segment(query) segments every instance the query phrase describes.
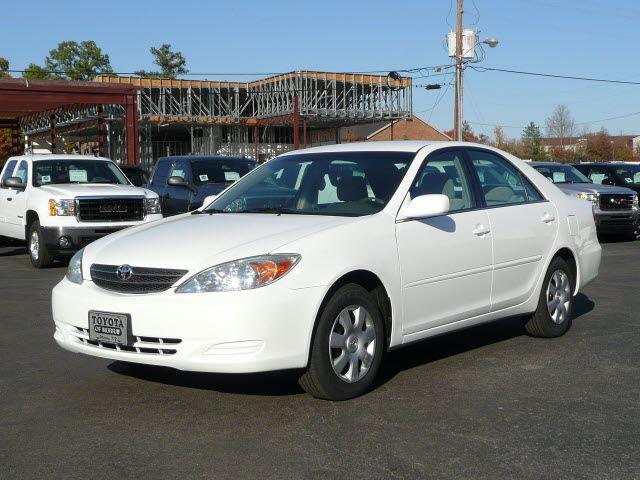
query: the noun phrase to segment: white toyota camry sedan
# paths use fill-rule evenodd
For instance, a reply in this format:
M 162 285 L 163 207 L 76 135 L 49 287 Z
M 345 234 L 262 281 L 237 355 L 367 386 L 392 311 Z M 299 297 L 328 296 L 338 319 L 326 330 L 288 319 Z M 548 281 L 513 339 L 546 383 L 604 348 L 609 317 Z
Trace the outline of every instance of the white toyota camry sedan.
M 237 373 L 300 369 L 300 385 L 314 396 L 338 401 L 363 394 L 373 383 L 386 351 L 432 336 L 509 316 L 524 317 L 526 332 L 537 337 L 558 337 L 569 330 L 575 293 L 597 276 L 601 255 L 590 202 L 569 197 L 525 163 L 507 153 L 486 146 L 467 143 L 419 141 L 359 143 L 312 148 L 282 155 L 255 169 L 202 208 L 189 213 L 117 232 L 93 243 L 74 255 L 65 278 L 54 288 L 52 301 L 56 343 L 69 351 L 117 360 L 170 367 L 191 371 Z

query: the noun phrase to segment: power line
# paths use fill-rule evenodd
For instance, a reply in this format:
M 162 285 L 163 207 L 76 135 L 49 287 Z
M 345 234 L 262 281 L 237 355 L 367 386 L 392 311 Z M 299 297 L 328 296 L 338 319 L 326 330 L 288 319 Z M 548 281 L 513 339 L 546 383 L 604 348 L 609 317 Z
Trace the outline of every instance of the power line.
M 534 72 L 489 67 L 478 67 L 470 65 L 469 67 L 476 71 L 481 72 L 491 71 L 508 73 L 532 76 L 552 78 L 574 80 L 619 84 L 636 85 L 640 85 L 640 82 L 636 81 L 632 81 L 589 77 L 565 75 Z

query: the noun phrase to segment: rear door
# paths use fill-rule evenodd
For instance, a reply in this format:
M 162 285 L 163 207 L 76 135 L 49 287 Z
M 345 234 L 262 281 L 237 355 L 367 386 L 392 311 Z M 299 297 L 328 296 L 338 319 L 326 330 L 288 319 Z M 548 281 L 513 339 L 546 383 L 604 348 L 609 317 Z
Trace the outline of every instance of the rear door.
M 531 295 L 554 242 L 558 227 L 557 213 L 554 205 L 545 199 L 525 176 L 505 158 L 493 152 L 480 149 L 467 149 L 467 153 L 477 177 L 486 210 L 488 214 L 493 238 L 493 283 L 491 299 L 491 310 L 496 311 L 522 303 Z
M 8 229 L 9 235 L 15 238 L 24 238 L 25 233 L 24 226 L 24 219 L 26 207 L 27 190 L 12 189 L 8 197 L 7 208 L 6 221 Z M 23 183 L 27 184 L 27 188 L 29 188 L 29 163 L 25 160 L 19 161 L 19 163 L 12 176 L 20 178 Z

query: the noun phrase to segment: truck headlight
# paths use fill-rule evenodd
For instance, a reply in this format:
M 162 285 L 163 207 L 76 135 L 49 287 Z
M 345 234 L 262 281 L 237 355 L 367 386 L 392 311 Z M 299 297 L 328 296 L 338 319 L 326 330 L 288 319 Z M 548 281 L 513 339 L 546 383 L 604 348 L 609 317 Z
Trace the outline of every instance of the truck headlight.
M 273 283 L 288 273 L 300 260 L 300 255 L 294 254 L 273 254 L 246 258 L 224 263 L 207 269 L 193 276 L 176 289 L 176 293 L 190 293 L 236 291 L 254 289 Z
M 157 196 L 153 198 L 145 198 L 144 203 L 145 215 L 155 214 L 160 214 L 161 212 L 160 200 Z
M 580 199 L 586 200 L 591 202 L 595 205 L 597 205 L 599 201 L 599 194 L 597 193 L 593 193 L 581 192 L 576 196 Z
M 634 209 L 638 209 L 639 205 L 638 195 L 634 193 L 632 202 L 632 206 Z
M 76 216 L 76 207 L 74 199 L 60 199 L 62 200 L 49 199 L 49 212 L 50 216 Z
M 83 253 L 84 249 L 81 249 L 73 255 L 68 265 L 66 276 L 68 280 L 74 283 L 78 284 L 82 284 L 83 280 L 82 271 L 82 261 Z

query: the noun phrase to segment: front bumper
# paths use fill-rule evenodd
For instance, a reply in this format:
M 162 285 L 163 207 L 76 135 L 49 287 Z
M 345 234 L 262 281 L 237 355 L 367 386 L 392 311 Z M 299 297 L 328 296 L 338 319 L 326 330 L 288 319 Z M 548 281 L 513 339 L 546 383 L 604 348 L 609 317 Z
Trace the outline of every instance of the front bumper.
M 640 217 L 638 211 L 634 211 L 616 212 L 614 213 L 597 210 L 595 212 L 595 221 L 597 232 L 600 234 L 619 234 L 632 233 L 637 228 Z
M 182 370 L 224 373 L 242 373 L 301 368 L 306 367 L 314 321 L 325 289 L 321 287 L 294 289 L 280 287 L 276 284 L 250 291 L 195 294 L 176 294 L 171 290 L 157 294 L 127 295 L 106 291 L 85 280 L 81 286 L 73 283 L 64 278 L 53 290 L 52 307 L 55 329 L 54 338 L 59 346 L 69 351 L 116 360 L 170 367 Z M 88 343 L 88 310 L 95 310 L 130 314 L 134 344 L 126 350 L 118 350 L 113 346 Z

